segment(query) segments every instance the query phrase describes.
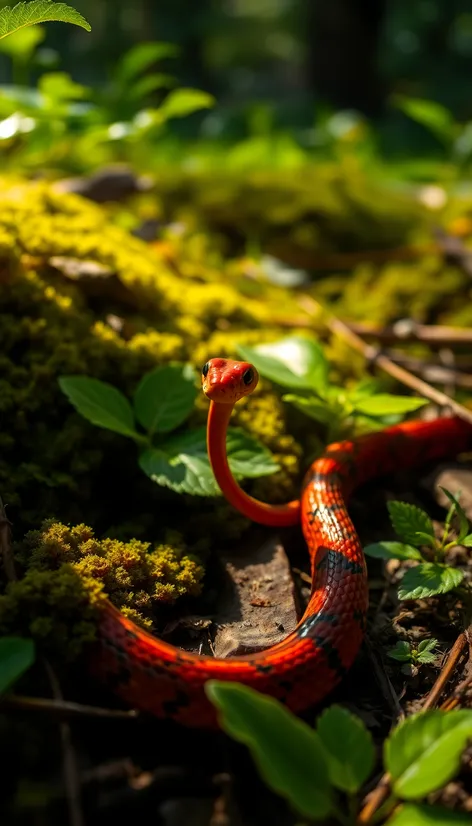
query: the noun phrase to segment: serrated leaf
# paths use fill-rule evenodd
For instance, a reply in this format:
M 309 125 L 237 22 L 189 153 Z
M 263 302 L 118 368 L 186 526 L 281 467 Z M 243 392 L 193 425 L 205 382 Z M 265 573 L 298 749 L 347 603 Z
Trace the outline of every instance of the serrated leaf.
M 364 553 L 369 556 L 374 558 L 389 559 L 407 559 L 422 560 L 421 554 L 417 548 L 403 543 L 392 541 L 383 541 L 370 544 L 364 548 Z
M 116 388 L 109 384 L 96 379 L 84 376 L 65 376 L 58 379 L 59 386 L 76 410 L 90 422 L 98 426 L 139 440 L 143 438 L 136 432 L 133 412 L 130 404 L 126 397 Z
M 397 641 L 394 647 L 388 650 L 387 655 L 391 658 L 401 662 L 410 662 L 412 658 L 410 643 L 406 641 Z
M 458 770 L 462 753 L 472 735 L 472 711 L 452 711 L 446 712 L 435 710 L 415 714 L 403 721 L 392 733 L 384 744 L 384 761 L 386 769 L 391 775 L 393 792 L 402 799 L 418 799 L 440 788 L 452 778 Z
M 401 414 L 417 410 L 429 402 L 420 398 L 404 396 L 397 396 L 389 394 L 378 394 L 375 395 L 357 399 L 351 397 L 352 403 L 355 410 L 365 415 L 376 417 L 397 414 Z
M 438 639 L 433 638 L 423 640 L 419 643 L 417 648 L 418 652 L 431 651 L 435 649 L 438 643 Z
M 316 730 L 323 746 L 328 756 L 328 769 L 331 782 L 336 788 L 352 793 L 358 791 L 372 771 L 375 761 L 375 751 L 372 738 L 362 720 L 338 705 L 332 705 L 318 718 Z
M 469 529 L 469 521 L 457 497 L 445 488 L 439 485 L 440 488 L 450 501 L 454 512 L 456 513 L 459 519 L 459 535 L 457 541 L 460 545 L 462 541 L 466 537 Z M 450 524 L 450 520 L 448 520 L 448 524 Z
M 17 637 L 0 637 L 0 694 L 4 692 L 33 664 L 35 657 L 35 650 L 33 641 L 29 639 L 25 639 Z
M 406 571 L 404 575 L 399 589 L 398 594 L 400 600 L 428 598 L 435 595 L 449 592 L 458 586 L 464 577 L 464 572 L 459 569 L 437 563 L 422 563 Z
M 329 367 L 321 345 L 313 340 L 296 336 L 290 336 L 276 342 L 251 347 L 244 345 L 237 345 L 237 351 L 242 357 L 253 364 L 262 375 L 279 384 L 290 388 L 310 390 L 321 393 L 327 388 Z
M 155 433 L 167 433 L 175 429 L 187 419 L 191 412 L 198 392 L 195 385 L 195 373 L 191 365 L 170 364 L 156 368 L 145 375 L 137 387 L 134 397 L 134 410 L 138 421 L 147 431 L 150 437 Z
M 308 725 L 300 720 L 275 699 L 261 694 L 245 686 L 230 682 L 208 681 L 205 688 L 208 697 L 218 710 L 221 726 L 229 735 L 248 747 L 266 783 L 279 794 L 287 798 L 296 809 L 307 817 L 316 819 L 327 818 L 332 806 L 332 790 L 330 785 L 325 753 L 318 736 Z
M 91 32 L 91 26 L 79 12 L 67 4 L 54 2 L 50 0 L 33 0 L 29 2 L 20 2 L 13 7 L 8 6 L 0 10 L 0 39 L 5 37 L 22 28 L 40 23 L 52 21 L 69 23 L 77 25 Z
M 434 538 L 434 528 L 430 517 L 420 508 L 414 505 L 408 503 L 397 501 L 389 501 L 387 505 L 391 521 L 394 529 L 400 538 L 405 542 L 411 544 L 417 544 L 417 533 L 420 532 Z
M 287 394 L 281 397 L 285 401 L 292 404 L 308 416 L 313 419 L 325 425 L 330 425 L 333 421 L 333 411 L 329 404 L 311 396 L 307 397 L 291 394 Z
M 470 814 L 440 807 L 424 805 L 406 804 L 396 811 L 387 822 L 385 826 L 467 826 L 470 822 Z
M 429 664 L 433 663 L 436 659 L 436 657 L 434 653 L 428 651 L 424 651 L 424 652 L 419 653 L 416 658 L 417 661 L 422 664 Z
M 141 469 L 158 484 L 172 489 L 180 493 L 203 496 L 216 496 L 221 494 L 215 479 L 208 459 L 205 428 L 199 428 L 171 438 L 157 448 L 148 448 L 140 455 L 139 462 Z M 255 478 L 275 472 L 279 467 L 274 461 L 269 451 L 252 437 L 237 428 L 229 428 L 227 438 L 227 452 L 229 464 L 235 478 Z

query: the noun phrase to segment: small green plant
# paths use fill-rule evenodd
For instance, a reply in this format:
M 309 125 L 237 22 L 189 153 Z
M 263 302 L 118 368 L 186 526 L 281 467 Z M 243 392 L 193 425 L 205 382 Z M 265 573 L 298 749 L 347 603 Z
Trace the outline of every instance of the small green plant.
M 309 822 L 330 818 L 343 826 L 355 826 L 359 809 L 359 793 L 375 767 L 376 759 L 372 737 L 362 721 L 342 707 L 334 704 L 320 715 L 314 729 L 300 720 L 278 701 L 236 683 L 211 681 L 206 684 L 207 695 L 218 711 L 221 725 L 228 734 L 248 747 L 266 783 L 286 800 Z M 472 736 L 472 711 L 465 710 L 448 712 L 435 710 L 415 714 L 400 723 L 385 741 L 383 752 L 384 769 L 391 777 L 391 794 L 373 822 L 381 822 L 393 826 L 449 826 L 469 823 L 469 815 L 421 803 L 421 799 L 444 786 L 458 772 L 462 754 Z
M 33 640 L 16 637 L 0 637 L 0 694 L 4 693 L 33 663 L 35 658 L 35 652 Z
M 472 546 L 472 538 L 467 517 L 456 495 L 445 489 L 441 488 L 451 503 L 446 517 L 444 530 L 440 538 L 436 538 L 433 524 L 427 513 L 417 506 L 404 502 L 392 501 L 387 504 L 391 521 L 400 541 L 383 541 L 365 546 L 364 551 L 368 556 L 384 559 L 412 560 L 418 563 L 405 571 L 398 592 L 400 600 L 426 598 L 445 593 L 457 588 L 464 578 L 464 572 L 447 564 L 447 552 L 456 545 Z M 455 516 L 458 522 L 458 531 L 452 531 L 452 523 Z
M 387 655 L 391 658 L 401 663 L 403 673 L 410 674 L 412 665 L 418 668 L 422 665 L 433 663 L 437 656 L 433 653 L 438 643 L 437 639 L 432 638 L 423 640 L 416 646 L 412 646 L 410 642 L 399 640 L 392 648 L 387 651 Z
M 329 383 L 329 365 L 322 347 L 312 339 L 292 336 L 273 343 L 250 347 L 241 345 L 236 349 L 243 358 L 253 363 L 261 375 L 292 391 L 282 398 L 322 425 L 325 431 L 325 441 L 330 442 L 358 431 L 374 430 L 399 420 L 403 414 L 416 410 L 427 403 L 424 399 L 380 393 L 378 382 L 365 380 L 349 390 Z
M 8 6 L 0 10 L 0 40 L 24 28 L 37 24 L 50 21 L 65 22 L 77 25 L 91 32 L 90 25 L 79 12 L 67 4 L 54 2 L 50 0 L 33 0 L 29 2 L 20 2 L 13 7 Z
M 60 377 L 59 385 L 77 411 L 91 423 L 132 439 L 139 446 L 139 467 L 157 484 L 171 488 L 176 492 L 202 496 L 218 496 L 220 492 L 213 475 L 207 454 L 205 426 L 173 434 L 188 418 L 193 409 L 197 392 L 194 369 L 189 365 L 174 363 L 156 368 L 144 376 L 137 388 L 132 403 L 116 388 L 105 382 L 84 376 Z M 248 434 L 237 428 L 229 428 L 227 442 L 229 464 L 236 478 L 255 478 L 273 473 L 279 469 L 268 450 Z

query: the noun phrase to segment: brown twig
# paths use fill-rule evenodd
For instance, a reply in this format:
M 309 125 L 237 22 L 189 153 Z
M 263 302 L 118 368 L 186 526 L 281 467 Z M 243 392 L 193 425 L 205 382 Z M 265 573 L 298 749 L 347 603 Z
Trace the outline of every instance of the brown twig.
M 438 677 L 422 706 L 422 710 L 430 709 L 436 705 L 445 686 L 452 675 L 457 664 L 468 642 L 468 633 L 471 629 L 470 626 L 468 630 L 461 632 L 455 642 L 450 651 L 446 661 Z
M 15 695 L 0 697 L 0 709 L 24 711 L 50 715 L 57 718 L 81 718 L 85 717 L 128 720 L 136 720 L 139 716 L 139 712 L 132 710 L 127 711 L 110 709 L 80 704 L 73 702 Z
M 369 823 L 374 814 L 386 800 L 388 796 L 390 787 L 390 775 L 386 772 L 378 782 L 375 788 L 370 794 L 368 799 L 360 813 L 357 820 L 357 824 L 364 824 Z
M 392 325 L 382 328 L 375 325 L 351 322 L 347 325 L 353 333 L 387 343 L 419 341 L 430 345 L 445 346 L 450 346 L 458 344 L 472 344 L 472 330 L 465 328 L 456 328 L 447 326 L 419 324 L 410 319 L 403 319 Z
M 426 381 L 437 384 L 447 384 L 449 388 L 456 387 L 462 387 L 468 389 L 472 389 L 472 375 L 447 365 L 432 361 L 419 359 L 397 350 L 387 350 L 383 353 L 393 362 L 400 365 L 409 371 L 413 371 Z
M 369 361 L 382 369 L 394 378 L 412 389 L 418 394 L 442 407 L 449 407 L 456 415 L 472 424 L 472 412 L 456 401 L 398 365 L 395 364 L 375 347 L 368 344 L 354 332 L 344 322 L 333 316 L 327 316 L 325 320 L 326 325 L 331 332 L 343 339 L 359 352 Z M 318 303 L 308 295 L 300 297 L 300 302 L 307 312 L 319 316 L 322 309 Z

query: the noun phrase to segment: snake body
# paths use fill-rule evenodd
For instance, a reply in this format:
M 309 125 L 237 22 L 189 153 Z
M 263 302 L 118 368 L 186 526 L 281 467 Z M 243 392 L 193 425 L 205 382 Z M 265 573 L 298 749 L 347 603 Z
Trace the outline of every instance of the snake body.
M 472 426 L 458 418 L 406 422 L 366 436 L 333 444 L 310 466 L 303 483 L 301 500 L 282 506 L 270 506 L 256 501 L 242 492 L 230 475 L 224 445 L 226 429 L 234 402 L 254 389 L 258 374 L 250 364 L 214 358 L 203 369 L 203 383 L 206 394 L 212 399 L 208 427 L 208 444 L 210 459 L 223 492 L 244 514 L 264 524 L 286 525 L 300 523 L 311 560 L 312 590 L 308 606 L 296 629 L 283 641 L 262 652 L 226 659 L 220 659 L 188 653 L 158 639 L 134 624 L 107 601 L 100 612 L 99 637 L 92 664 L 93 672 L 130 705 L 162 718 L 169 718 L 190 727 L 215 727 L 215 711 L 205 695 L 204 686 L 209 679 L 237 681 L 279 699 L 295 712 L 301 712 L 322 700 L 346 674 L 358 653 L 365 629 L 368 595 L 366 567 L 362 547 L 346 507 L 346 502 L 355 487 L 375 477 L 414 467 L 428 461 L 454 455 L 472 447 Z

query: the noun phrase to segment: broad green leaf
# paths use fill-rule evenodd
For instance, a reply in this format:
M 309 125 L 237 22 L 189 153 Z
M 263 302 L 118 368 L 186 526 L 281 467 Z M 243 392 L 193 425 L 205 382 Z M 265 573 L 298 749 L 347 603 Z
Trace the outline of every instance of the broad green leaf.
M 36 24 L 51 21 L 63 22 L 75 24 L 91 32 L 91 27 L 81 14 L 73 8 L 63 3 L 58 3 L 51 0 L 32 0 L 32 2 L 20 2 L 12 8 L 8 6 L 0 10 L 0 39 L 22 28 Z
M 407 804 L 403 806 L 387 821 L 386 826 L 467 826 L 470 822 L 470 813 L 451 811 L 453 810 L 440 807 L 424 805 Z
M 384 744 L 384 761 L 386 770 L 391 774 L 393 792 L 402 799 L 418 799 L 440 788 L 452 778 L 458 770 L 462 753 L 472 737 L 472 711 L 448 711 L 433 710 L 412 715 L 400 724 L 392 733 Z
M 89 90 L 85 87 L 74 82 L 68 74 L 63 72 L 52 72 L 44 74 L 39 80 L 38 85 L 39 91 L 45 96 L 51 99 L 52 103 L 60 102 L 64 102 L 81 99 L 85 97 L 89 94 Z
M 130 403 L 120 391 L 111 385 L 96 379 L 84 376 L 61 376 L 58 381 L 61 389 L 78 412 L 90 422 L 98 426 L 132 438 L 142 439 L 136 431 L 133 413 Z
M 206 92 L 190 88 L 178 88 L 170 92 L 160 106 L 158 111 L 160 120 L 167 120 L 172 118 L 188 116 L 198 110 L 212 108 L 215 102 L 214 97 Z
M 410 545 L 393 541 L 382 541 L 377 543 L 372 543 L 364 548 L 364 553 L 369 556 L 374 558 L 389 559 L 409 559 L 422 560 L 422 556 L 418 550 Z
M 171 438 L 158 447 L 146 449 L 140 456 L 139 463 L 142 470 L 158 484 L 172 489 L 176 492 L 202 496 L 215 496 L 221 495 L 208 459 L 205 428 L 199 428 Z M 275 472 L 278 468 L 269 451 L 252 437 L 237 428 L 230 428 L 227 434 L 227 450 L 230 467 L 236 478 L 255 478 Z
M 409 117 L 413 120 L 427 128 L 438 138 L 442 141 L 449 142 L 453 135 L 453 129 L 454 121 L 451 112 L 443 106 L 435 101 L 405 97 L 407 96 L 396 95 L 394 99 L 395 105 Z
M 436 538 L 427 533 L 420 531 L 416 531 L 415 534 L 416 538 L 415 541 L 416 545 L 421 545 L 425 544 L 434 549 L 436 548 L 437 544 Z
M 438 640 L 434 638 L 429 638 L 431 639 L 426 639 L 421 641 L 418 645 L 418 652 L 431 651 L 435 649 L 438 643 Z
M 333 421 L 333 411 L 328 403 L 311 396 L 307 397 L 294 394 L 286 394 L 281 398 L 285 401 L 292 404 L 308 416 L 325 425 L 330 425 Z
M 355 387 L 348 391 L 348 395 L 351 401 L 358 400 L 369 397 L 379 393 L 380 386 L 380 382 L 376 379 L 369 378 L 361 381 Z
M 187 419 L 193 408 L 197 392 L 195 384 L 195 373 L 191 365 L 173 364 L 158 367 L 145 375 L 138 386 L 134 396 L 134 410 L 138 421 L 147 430 L 149 437 L 156 433 L 166 433 L 175 429 Z
M 424 664 L 432 664 L 436 659 L 436 655 L 429 651 L 425 651 L 418 654 L 416 658 L 417 662 Z
M 322 348 L 315 340 L 295 336 L 291 336 L 273 343 L 258 345 L 254 347 L 243 345 L 237 345 L 238 353 L 246 360 L 252 363 L 262 375 L 279 384 L 290 388 L 311 390 L 321 394 L 327 386 L 329 368 Z
M 352 793 L 358 791 L 372 771 L 375 761 L 375 751 L 371 735 L 360 718 L 338 705 L 332 705 L 318 717 L 316 731 L 328 756 L 328 769 L 331 782 L 336 788 Z
M 410 412 L 418 409 L 428 403 L 428 401 L 420 398 L 405 396 L 398 396 L 387 394 L 377 394 L 377 395 L 361 398 L 357 400 L 351 398 L 354 409 L 362 414 L 370 416 L 383 416 Z
M 130 100 L 139 100 L 158 90 L 165 88 L 168 88 L 174 85 L 176 81 L 172 76 L 165 74 L 151 74 L 138 79 L 129 90 L 127 94 Z
M 458 496 L 453 495 L 450 491 L 440 485 L 439 487 L 451 502 L 452 507 L 459 519 L 459 533 L 457 541 L 459 545 L 467 535 L 469 528 L 469 521 L 466 514 L 459 501 Z
M 404 575 L 399 588 L 398 595 L 400 600 L 415 599 L 419 599 L 433 596 L 439 594 L 445 593 L 452 590 L 458 586 L 464 577 L 464 572 L 459 569 L 437 563 L 422 563 L 406 571 Z
M 418 532 L 424 533 L 434 539 L 434 528 L 430 517 L 420 508 L 414 505 L 408 503 L 397 501 L 389 501 L 387 505 L 391 521 L 394 528 L 400 539 L 409 544 L 418 544 Z
M 397 641 L 394 647 L 390 649 L 386 654 L 391 658 L 401 662 L 411 662 L 412 658 L 410 643 L 406 641 Z
M 266 783 L 274 790 L 288 799 L 293 806 L 305 816 L 316 819 L 326 818 L 332 807 L 332 790 L 330 785 L 325 753 L 318 736 L 308 725 L 300 720 L 276 700 L 237 683 L 210 681 L 204 686 L 208 697 L 218 710 L 222 728 L 232 737 L 248 746 Z
M 465 537 L 462 540 L 460 544 L 461 544 L 466 547 L 472 547 L 472 534 L 470 534 Z
M 33 663 L 35 658 L 35 653 L 34 644 L 32 640 L 15 637 L 0 637 L 0 694 L 10 687 Z
M 129 81 L 133 80 L 156 62 L 169 57 L 175 57 L 178 53 L 178 47 L 173 44 L 162 42 L 142 42 L 131 48 L 123 57 L 116 68 L 116 75 L 115 79 L 120 82 Z

